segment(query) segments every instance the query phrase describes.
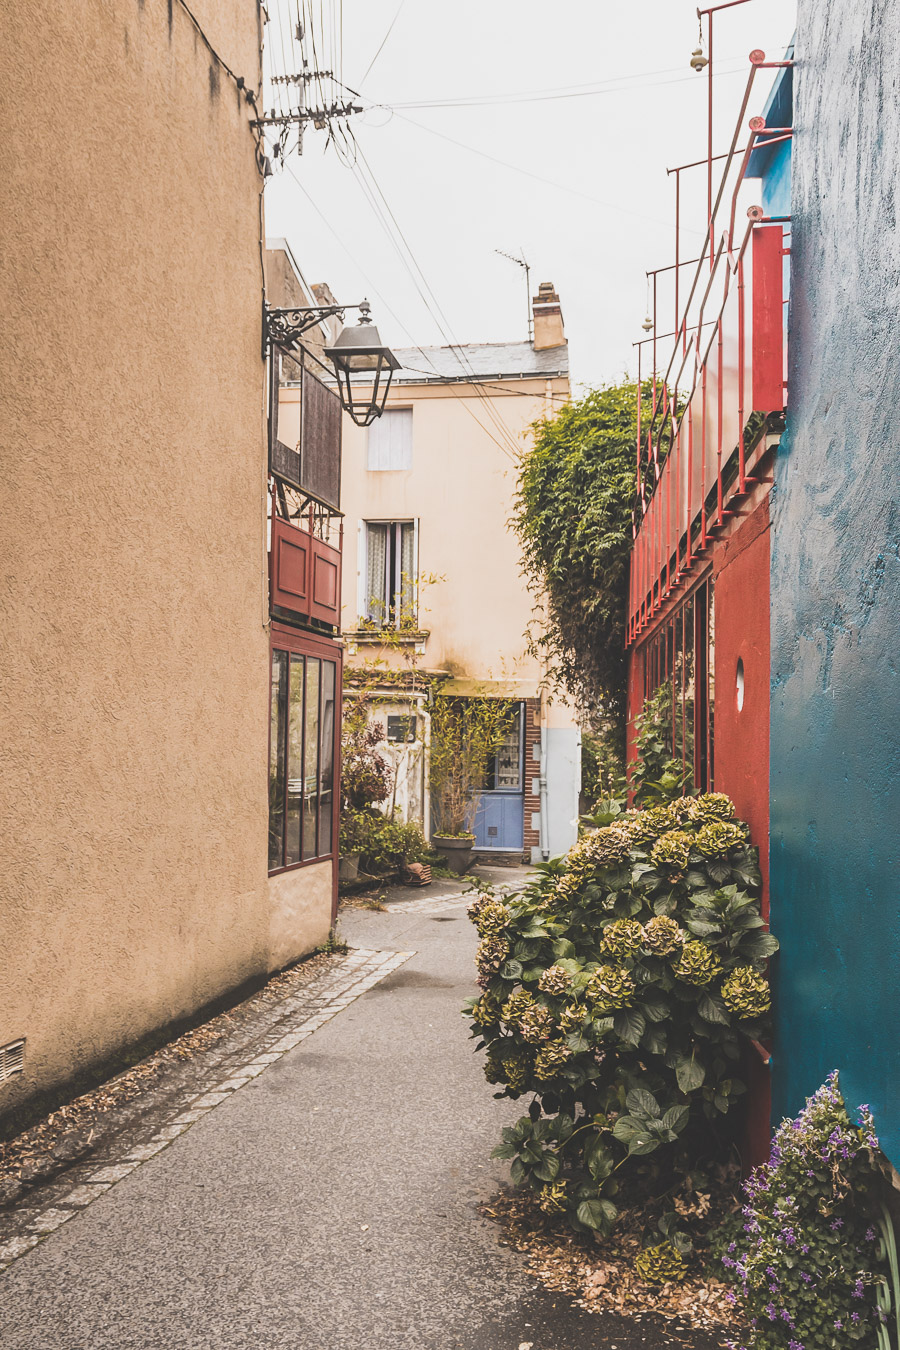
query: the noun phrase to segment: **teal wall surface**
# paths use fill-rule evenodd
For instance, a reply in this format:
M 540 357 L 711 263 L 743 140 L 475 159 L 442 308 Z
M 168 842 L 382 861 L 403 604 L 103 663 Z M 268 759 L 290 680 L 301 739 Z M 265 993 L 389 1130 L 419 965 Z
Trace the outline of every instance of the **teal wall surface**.
M 794 93 L 789 408 L 772 497 L 771 921 L 783 947 L 775 965 L 777 1035 L 773 1077 L 775 1119 L 793 1113 L 836 1067 L 848 1105 L 871 1104 L 885 1151 L 900 1166 L 900 677 L 900 183 L 900 6 L 896 0 L 799 0 Z

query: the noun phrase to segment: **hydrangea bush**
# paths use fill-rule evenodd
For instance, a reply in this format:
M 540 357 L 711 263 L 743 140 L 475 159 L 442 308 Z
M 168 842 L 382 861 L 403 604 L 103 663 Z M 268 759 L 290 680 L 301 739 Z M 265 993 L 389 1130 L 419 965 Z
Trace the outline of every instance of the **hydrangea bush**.
M 745 1088 L 739 1077 L 742 1039 L 766 1036 L 769 999 L 765 968 L 778 943 L 766 932 L 759 910 L 757 855 L 727 796 L 715 793 L 636 810 L 609 802 L 604 826 L 585 834 L 564 859 L 544 864 L 526 892 L 503 899 L 481 895 L 469 908 L 480 937 L 477 960 L 481 996 L 466 1007 L 479 1043 L 486 1051 L 485 1074 L 504 1097 L 533 1096 L 526 1115 L 504 1133 L 496 1155 L 510 1158 L 513 1182 L 532 1187 L 544 1212 L 566 1216 L 576 1231 L 607 1231 L 618 1216 L 615 1199 L 621 1180 L 658 1150 L 687 1157 L 722 1146 L 724 1120 Z M 647 1271 L 680 1271 L 674 1248 L 643 1257 Z
M 879 1193 L 883 1182 L 877 1160 L 878 1143 L 868 1107 L 860 1107 L 858 1125 L 850 1121 L 841 1096 L 836 1072 L 831 1075 L 795 1120 L 785 1120 L 777 1132 L 769 1162 L 757 1168 L 746 1183 L 743 1234 L 723 1259 L 726 1270 L 739 1289 L 738 1299 L 752 1330 L 749 1337 L 731 1343 L 734 1350 L 826 1350 L 854 1346 L 874 1350 L 883 1343 L 877 1297 L 887 1273 L 880 1233 Z

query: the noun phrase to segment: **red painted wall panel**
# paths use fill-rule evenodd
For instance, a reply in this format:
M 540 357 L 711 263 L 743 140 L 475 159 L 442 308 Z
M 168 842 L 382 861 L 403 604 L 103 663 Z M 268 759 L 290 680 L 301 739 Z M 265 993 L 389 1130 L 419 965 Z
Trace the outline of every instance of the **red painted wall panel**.
M 716 548 L 713 560 L 715 619 L 715 748 L 714 787 L 733 798 L 739 817 L 747 822 L 760 849 L 760 863 L 763 875 L 763 914 L 768 917 L 769 693 L 770 670 L 769 605 L 769 509 L 767 497 L 738 530 Z M 736 679 L 739 659 L 744 663 L 744 706 L 739 710 Z
M 762 908 L 767 919 L 769 907 L 769 751 L 770 653 L 769 569 L 770 561 L 769 505 L 767 496 L 736 532 L 717 546 L 713 560 L 715 595 L 715 751 L 714 788 L 733 798 L 738 815 L 749 824 L 753 841 L 758 844 L 763 881 Z M 770 1140 L 770 1110 L 771 1092 L 769 1071 L 753 1048 L 746 1048 L 744 1070 L 748 1089 L 743 1152 L 746 1169 L 768 1159 Z M 736 674 L 739 659 L 743 662 L 744 680 L 743 708 L 738 707 Z

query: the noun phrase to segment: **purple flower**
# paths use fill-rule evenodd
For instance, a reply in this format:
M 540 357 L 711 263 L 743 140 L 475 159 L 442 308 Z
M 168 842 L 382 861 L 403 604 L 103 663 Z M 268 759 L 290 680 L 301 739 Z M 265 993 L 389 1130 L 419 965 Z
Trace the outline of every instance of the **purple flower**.
M 836 1231 L 843 1226 L 843 1219 L 837 1218 L 831 1223 L 830 1227 L 832 1231 Z
M 855 1282 L 851 1296 L 855 1298 L 862 1298 L 864 1295 L 864 1281 L 859 1277 Z
M 876 1235 L 874 1228 L 870 1226 L 865 1233 L 865 1239 L 870 1242 L 875 1241 Z
M 802 1271 L 800 1273 L 800 1277 L 806 1284 L 812 1283 L 812 1277 L 807 1271 Z

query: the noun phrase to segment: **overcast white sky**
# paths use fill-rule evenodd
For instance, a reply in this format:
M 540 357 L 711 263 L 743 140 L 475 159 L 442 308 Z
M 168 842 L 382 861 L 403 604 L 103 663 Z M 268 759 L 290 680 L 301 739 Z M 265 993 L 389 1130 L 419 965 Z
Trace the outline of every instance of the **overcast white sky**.
M 635 367 L 632 348 L 646 310 L 645 270 L 672 261 L 674 184 L 665 168 L 697 159 L 706 152 L 706 79 L 688 67 L 698 33 L 696 5 L 680 0 L 558 0 L 454 0 L 299 0 L 324 68 L 337 68 L 336 37 L 343 8 L 343 82 L 386 108 L 373 108 L 351 121 L 363 158 L 339 157 L 323 131 L 307 130 L 302 156 L 287 155 L 292 174 L 279 169 L 266 188 L 267 234 L 287 237 L 309 282 L 328 281 L 338 298 L 349 302 L 368 296 L 384 340 L 397 346 L 434 343 L 525 339 L 524 282 L 520 270 L 493 251 L 523 252 L 531 265 L 532 288 L 549 279 L 560 293 L 576 384 L 606 382 Z M 794 30 L 795 0 L 750 0 L 716 15 L 715 41 L 718 75 L 716 151 L 727 150 L 753 47 L 779 60 Z M 367 167 L 391 210 L 444 315 L 442 335 L 431 296 L 427 307 L 365 194 Z M 399 104 L 536 93 L 606 83 L 604 92 L 465 107 L 411 108 Z M 278 70 L 293 63 L 275 25 L 296 21 L 298 0 L 270 0 L 272 51 Z M 698 247 L 703 234 L 703 169 L 694 171 L 686 218 Z M 761 113 L 772 72 L 760 75 L 748 114 Z M 393 21 L 393 27 L 368 74 L 367 70 Z

